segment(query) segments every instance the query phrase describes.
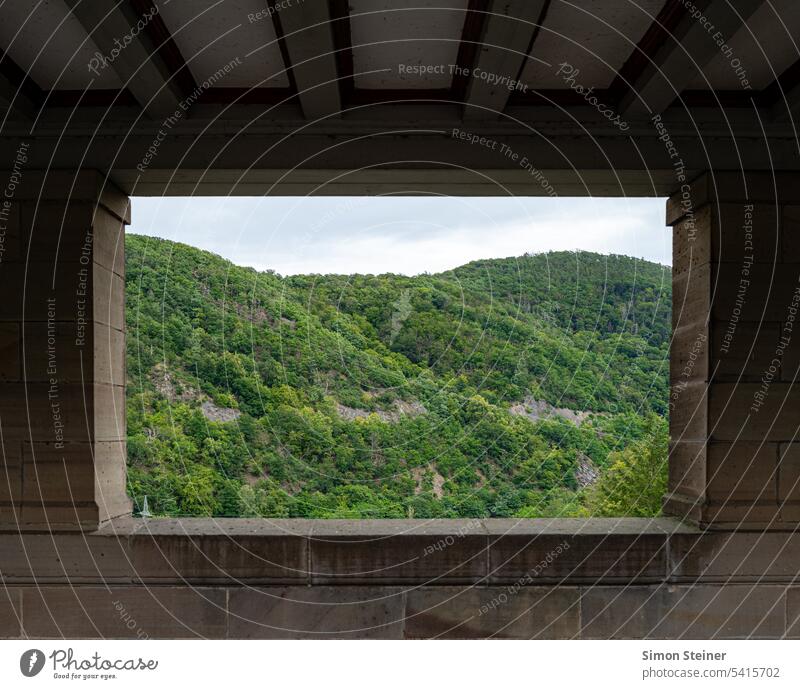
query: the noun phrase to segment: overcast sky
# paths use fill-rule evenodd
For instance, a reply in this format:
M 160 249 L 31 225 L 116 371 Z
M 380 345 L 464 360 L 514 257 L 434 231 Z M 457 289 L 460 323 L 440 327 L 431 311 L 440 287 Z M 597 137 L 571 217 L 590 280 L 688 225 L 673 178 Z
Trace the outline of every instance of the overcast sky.
M 555 250 L 584 250 L 628 255 L 671 265 L 671 234 L 664 226 L 664 199 L 494 198 L 403 197 L 134 198 L 131 231 L 187 243 L 217 253 L 237 264 L 276 271 L 283 275 L 305 273 L 401 273 L 442 272 L 475 259 L 505 257 Z

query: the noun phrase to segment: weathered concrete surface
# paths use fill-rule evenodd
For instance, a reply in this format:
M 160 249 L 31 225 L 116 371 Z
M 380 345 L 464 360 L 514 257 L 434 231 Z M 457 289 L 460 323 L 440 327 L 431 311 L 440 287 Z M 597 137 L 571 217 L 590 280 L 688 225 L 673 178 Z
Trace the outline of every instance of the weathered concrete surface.
M 88 586 L 60 587 L 22 587 L 23 632 L 26 637 L 48 638 L 224 638 L 227 625 L 227 591 L 223 589 L 155 586 L 123 587 Z
M 0 635 L 6 639 L 11 639 L 20 638 L 22 634 L 21 619 L 21 589 L 13 587 L 4 587 L 0 592 Z
M 791 532 L 705 532 L 672 519 L 508 520 L 402 520 L 347 522 L 230 519 L 140 520 L 123 517 L 92 533 L 0 534 L 0 637 L 175 638 L 771 638 L 800 634 L 800 596 L 795 577 L 800 566 L 800 536 Z
M 715 586 L 708 585 L 680 586 L 661 585 L 654 587 L 598 587 L 584 590 L 581 600 L 582 638 L 724 639 L 739 638 L 780 638 L 785 634 L 786 626 L 785 610 L 786 600 L 786 588 L 782 586 L 759 585 L 755 586 L 741 585 Z
M 787 638 L 800 639 L 800 587 L 793 587 L 788 590 L 786 595 L 787 599 L 787 630 L 786 634 Z
M 493 583 L 514 582 L 530 577 L 538 581 L 560 582 L 568 579 L 572 581 L 659 581 L 663 579 L 666 569 L 668 534 L 684 529 L 680 524 L 666 520 L 610 519 L 591 520 L 528 520 L 499 519 L 486 521 L 490 536 L 489 580 Z
M 363 522 L 342 520 L 320 520 L 315 522 L 310 535 L 311 557 L 311 576 L 313 584 L 340 583 L 354 584 L 381 581 L 387 583 L 403 583 L 423 580 L 438 583 L 471 582 L 486 576 L 489 544 L 484 521 L 476 520 L 381 520 Z
M 779 586 L 659 585 L 655 586 L 529 587 L 511 591 L 505 587 L 417 587 L 413 588 L 344 586 L 330 587 L 122 587 L 8 587 L 21 613 L 21 623 L 5 601 L 0 619 L 4 638 L 199 638 L 260 639 L 336 638 L 425 639 L 514 638 L 518 639 L 637 638 L 666 639 L 798 638 L 798 589 Z
M 413 639 L 526 638 L 551 638 L 555 639 L 576 638 L 580 636 L 580 589 L 576 587 L 490 587 L 463 588 L 448 587 L 434 588 L 426 587 L 409 592 L 407 598 L 404 637 Z
M 406 593 L 401 588 L 385 586 L 351 586 L 343 587 L 316 586 L 284 588 L 267 587 L 261 588 L 241 588 L 229 591 L 228 637 L 237 639 L 324 638 L 396 639 L 403 638 Z

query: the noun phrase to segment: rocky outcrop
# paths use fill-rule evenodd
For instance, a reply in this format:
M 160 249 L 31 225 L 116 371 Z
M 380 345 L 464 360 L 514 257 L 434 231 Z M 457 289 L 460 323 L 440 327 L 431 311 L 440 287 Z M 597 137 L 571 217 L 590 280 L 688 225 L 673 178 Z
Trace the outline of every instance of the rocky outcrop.
M 538 421 L 544 419 L 558 417 L 565 419 L 579 426 L 590 417 L 590 412 L 584 411 L 576 411 L 565 408 L 558 408 L 543 400 L 536 400 L 531 396 L 527 396 L 522 402 L 515 404 L 510 407 L 510 412 L 515 415 L 523 416 L 533 421 Z
M 578 464 L 575 473 L 575 477 L 577 484 L 581 489 L 594 484 L 599 478 L 599 470 L 589 457 L 581 452 L 578 458 Z
M 200 398 L 201 394 L 197 389 L 182 382 L 176 382 L 164 363 L 159 363 L 152 368 L 151 375 L 151 379 L 157 392 L 171 402 L 187 402 Z
M 432 486 L 431 491 L 436 499 L 442 499 L 444 492 L 443 487 L 446 479 L 434 468 L 430 466 L 426 467 L 413 467 L 410 472 L 415 482 L 414 494 L 417 495 L 424 493 L 424 484 L 426 476 L 430 471 Z
M 197 401 L 201 402 L 200 408 L 202 413 L 207 420 L 217 422 L 227 422 L 236 420 L 242 415 L 238 409 L 218 406 L 197 389 L 184 383 L 175 381 L 164 364 L 160 363 L 153 367 L 151 377 L 156 391 L 172 403 Z
M 374 414 L 383 421 L 389 423 L 395 423 L 403 417 L 411 417 L 418 416 L 427 412 L 426 408 L 419 401 L 413 401 L 395 400 L 392 410 L 380 410 L 372 411 L 355 408 L 339 403 L 336 406 L 339 416 L 346 420 L 351 421 L 360 418 L 365 418 Z
M 237 409 L 224 407 L 219 407 L 210 400 L 206 400 L 201 405 L 201 410 L 205 418 L 211 421 L 218 422 L 227 422 L 236 420 L 241 416 L 241 412 Z

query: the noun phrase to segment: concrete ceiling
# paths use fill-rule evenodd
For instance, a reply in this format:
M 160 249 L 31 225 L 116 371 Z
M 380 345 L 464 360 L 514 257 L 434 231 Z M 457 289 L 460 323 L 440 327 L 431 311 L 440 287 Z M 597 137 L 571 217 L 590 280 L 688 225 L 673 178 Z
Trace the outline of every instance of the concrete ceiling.
M 551 4 L 546 19 L 533 47 L 532 55 L 545 62 L 528 61 L 522 73 L 522 80 L 543 89 L 565 89 L 564 74 L 558 75 L 559 65 L 566 62 L 580 71 L 579 84 L 598 89 L 607 88 L 613 80 L 665 4 L 665 0 L 639 0 L 635 4 L 627 0 L 575 0 L 575 2 L 556 2 Z
M 76 17 L 70 13 L 63 0 L 43 0 L 35 4 L 27 2 L 4 2 L 0 8 L 0 45 L 7 55 L 44 90 L 75 90 L 121 88 L 121 80 L 113 69 L 104 69 L 95 74 L 88 70 L 89 61 L 98 51 L 98 47 Z M 30 11 L 33 4 L 35 11 Z
M 350 0 L 351 28 L 356 87 L 367 89 L 448 89 L 453 82 L 449 66 L 456 63 L 467 7 L 468 0 Z M 409 67 L 423 68 L 427 66 L 443 67 L 434 71 L 420 74 L 409 71 Z
M 218 81 L 216 85 L 221 88 L 252 87 L 289 87 L 289 79 L 281 54 L 273 22 L 269 16 L 259 17 L 265 8 L 264 0 L 194 0 L 190 3 L 174 0 L 167 4 L 162 4 L 160 13 L 167 28 L 198 84 L 203 82 L 225 65 L 238 58 L 242 62 Z
M 492 18 L 522 14 L 525 2 L 482 0 L 351 0 L 347 2 L 313 0 L 318 4 L 343 11 L 342 22 L 326 7 L 320 17 L 340 40 L 329 57 L 342 65 L 343 58 L 350 59 L 354 89 L 420 91 L 454 87 L 453 68 L 472 45 L 478 48 Z M 284 30 L 280 22 L 313 1 L 282 0 L 271 13 L 265 0 L 118 0 L 102 12 L 124 11 L 131 26 L 151 7 L 157 14 L 140 33 L 160 50 L 164 41 L 156 25 L 160 24 L 198 84 L 224 65 L 238 58 L 242 63 L 214 84 L 216 88 L 289 89 L 293 70 L 282 47 Z M 676 0 L 551 0 L 541 3 L 541 24 L 518 16 L 518 24 L 530 23 L 530 55 L 537 59 L 521 60 L 517 74 L 530 90 L 569 90 L 557 70 L 564 61 L 580 70 L 580 84 L 597 89 L 608 88 L 631 57 L 641 50 L 636 47 L 669 5 L 686 5 Z M 120 75 L 114 64 L 93 74 L 88 68 L 91 58 L 103 52 L 70 8 L 89 4 L 89 0 L 41 0 L 34 2 L 5 2 L 0 5 L 0 44 L 6 56 L 43 91 L 105 90 L 122 88 L 127 74 Z M 753 89 L 764 90 L 800 58 L 800 4 L 794 0 L 766 0 L 730 37 L 732 57 L 717 50 L 686 86 L 692 90 L 742 91 L 742 81 L 730 63 L 734 56 L 746 70 Z M 301 42 L 310 23 L 290 32 Z M 407 69 L 445 66 L 431 71 Z M 647 52 L 654 54 L 657 47 L 650 45 Z M 716 4 L 707 0 L 696 6 Z M 167 72 L 176 67 L 167 63 Z
M 800 144 L 793 118 L 800 111 L 800 2 L 793 0 L 452 0 L 116 0 L 106 3 L 89 0 L 4 1 L 0 8 L 0 152 L 12 161 L 20 142 L 34 136 L 29 165 L 103 168 L 125 191 L 202 193 L 266 189 L 302 193 L 409 191 L 417 179 L 462 193 L 544 192 L 533 172 L 544 171 L 571 193 L 669 193 L 680 183 L 662 134 L 651 122 L 660 115 L 688 170 L 747 165 L 756 169 L 800 167 Z M 618 123 L 583 97 L 589 87 Z M 566 81 L 562 63 L 577 71 Z M 495 183 L 500 169 L 506 175 L 500 188 Z M 498 155 L 500 141 L 514 147 Z M 98 55 L 109 61 L 97 69 Z
M 764 4 L 751 16 L 750 20 L 737 31 L 729 42 L 732 52 L 729 58 L 720 51 L 690 83 L 689 88 L 701 90 L 709 89 L 735 91 L 742 89 L 742 82 L 736 68 L 744 70 L 753 89 L 764 90 L 797 60 L 800 40 L 800 14 L 797 0 L 770 0 L 769 4 Z

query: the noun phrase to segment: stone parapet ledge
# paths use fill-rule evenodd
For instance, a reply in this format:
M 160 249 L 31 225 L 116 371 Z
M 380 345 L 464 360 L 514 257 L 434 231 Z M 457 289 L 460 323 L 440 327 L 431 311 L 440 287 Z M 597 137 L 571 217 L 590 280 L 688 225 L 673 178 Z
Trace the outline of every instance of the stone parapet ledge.
M 462 584 L 485 586 L 548 584 L 648 584 L 704 581 L 720 583 L 772 582 L 793 583 L 800 568 L 800 535 L 793 532 L 705 532 L 672 518 L 645 519 L 346 520 L 151 519 L 120 518 L 91 533 L 0 533 L 0 581 L 9 584 L 88 584 L 315 585 L 319 586 L 410 585 L 436 586 Z
M 0 638 L 226 638 L 230 639 L 357 638 L 404 639 L 441 638 L 643 638 L 659 639 L 800 638 L 800 535 L 790 532 L 704 532 L 673 519 L 441 520 L 335 521 L 221 519 L 123 519 L 116 519 L 94 533 L 0 533 Z

